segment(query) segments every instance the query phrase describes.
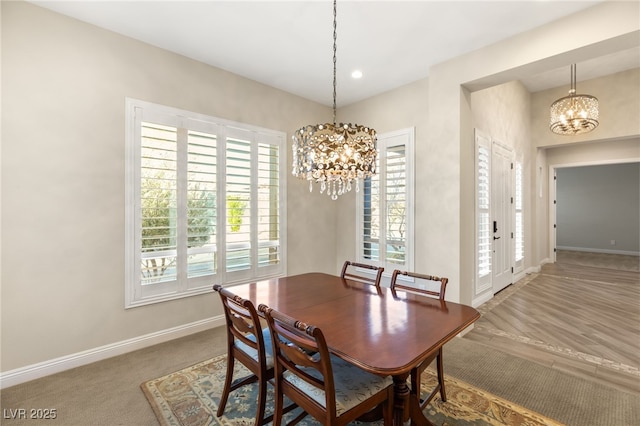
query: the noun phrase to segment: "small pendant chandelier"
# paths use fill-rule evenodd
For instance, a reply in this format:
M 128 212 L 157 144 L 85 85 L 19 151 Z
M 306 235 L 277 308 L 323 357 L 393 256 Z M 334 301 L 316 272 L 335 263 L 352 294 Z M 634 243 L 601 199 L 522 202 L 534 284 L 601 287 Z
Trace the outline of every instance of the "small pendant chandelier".
M 558 99 L 551 105 L 550 112 L 550 130 L 556 134 L 565 135 L 572 135 L 591 132 L 599 125 L 599 110 L 598 99 L 593 96 L 580 94 L 576 94 L 576 64 L 571 64 L 571 88 L 568 96 Z
M 312 192 L 314 182 L 319 184 L 321 194 L 326 190 L 332 200 L 336 200 L 339 196 L 351 190 L 354 182 L 357 192 L 359 188 L 359 180 L 372 176 L 375 172 L 377 155 L 376 144 L 376 131 L 371 128 L 356 124 L 336 124 L 336 87 L 337 15 L 336 0 L 333 3 L 333 124 L 329 123 L 303 126 L 292 135 L 293 145 L 293 164 L 292 175 L 309 181 L 309 188 Z

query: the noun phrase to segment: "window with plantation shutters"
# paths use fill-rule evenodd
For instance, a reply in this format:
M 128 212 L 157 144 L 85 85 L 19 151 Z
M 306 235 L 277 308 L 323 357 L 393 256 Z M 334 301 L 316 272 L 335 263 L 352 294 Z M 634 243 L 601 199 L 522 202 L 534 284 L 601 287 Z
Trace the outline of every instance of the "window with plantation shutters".
M 177 280 L 177 211 L 178 207 L 177 190 L 177 132 L 175 127 L 161 125 L 149 123 L 141 123 L 140 214 L 141 218 L 141 263 L 140 278 L 142 286 Z
M 402 145 L 388 147 L 386 150 L 385 185 L 386 224 L 385 229 L 386 236 L 385 240 L 385 258 L 388 263 L 392 263 L 398 265 L 406 265 L 406 235 L 407 195 L 406 191 L 407 187 L 406 176 L 406 146 Z
M 285 270 L 286 241 L 280 230 L 287 228 L 282 214 L 284 203 L 282 188 L 284 184 L 285 137 L 284 133 L 228 121 L 136 100 L 127 99 L 126 239 L 126 307 L 132 307 L 211 291 L 214 283 L 240 283 L 282 275 Z
M 364 263 L 382 266 L 387 270 L 412 268 L 413 232 L 413 147 L 414 131 L 413 128 L 400 131 L 379 135 L 377 141 L 378 154 L 377 173 L 364 181 L 357 205 L 358 223 L 358 260 Z
M 489 175 L 490 171 L 490 151 L 485 147 L 481 145 L 478 149 L 478 180 L 477 195 L 478 217 L 478 272 L 479 278 L 491 273 L 491 239 L 490 216 L 490 179 Z
M 186 212 L 187 228 L 187 277 L 210 276 L 217 272 L 216 263 L 216 238 L 217 212 L 216 205 L 217 139 L 215 135 L 202 132 L 188 131 L 187 157 L 187 208 Z
M 492 232 L 490 220 L 491 194 L 491 139 L 476 129 L 475 134 L 476 168 L 476 239 L 476 295 L 490 288 L 492 284 L 491 270 L 492 248 Z
M 256 215 L 257 219 L 258 267 L 265 267 L 278 263 L 282 255 L 283 248 L 279 243 L 282 226 L 279 207 L 280 193 L 280 156 L 278 148 L 268 143 L 258 143 L 257 188 L 257 202 Z
M 242 271 L 251 269 L 251 221 L 252 217 L 251 188 L 252 183 L 251 150 L 251 142 L 241 137 L 227 138 L 226 145 L 226 219 L 225 232 L 227 240 L 225 262 L 227 271 Z
M 515 229 L 514 260 L 515 264 L 514 268 L 514 272 L 519 272 L 523 270 L 524 250 L 524 233 L 523 200 L 523 171 L 522 162 L 516 160 L 515 167 L 515 200 L 514 204 L 515 214 Z

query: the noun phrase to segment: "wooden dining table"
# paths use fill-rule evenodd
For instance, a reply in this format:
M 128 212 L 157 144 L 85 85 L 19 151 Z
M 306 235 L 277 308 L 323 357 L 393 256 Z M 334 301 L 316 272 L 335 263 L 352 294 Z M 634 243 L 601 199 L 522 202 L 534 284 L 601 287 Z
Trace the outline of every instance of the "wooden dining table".
M 383 376 L 392 376 L 394 383 L 394 425 L 403 424 L 410 419 L 414 425 L 432 425 L 419 408 L 419 394 L 411 393 L 407 381 L 410 371 L 479 318 L 479 312 L 472 307 L 456 303 L 437 300 L 407 292 L 392 293 L 390 289 L 362 283 L 323 273 L 307 273 L 234 286 L 232 292 L 251 301 L 257 306 L 263 304 L 321 329 L 324 334 L 331 353 L 369 372 Z

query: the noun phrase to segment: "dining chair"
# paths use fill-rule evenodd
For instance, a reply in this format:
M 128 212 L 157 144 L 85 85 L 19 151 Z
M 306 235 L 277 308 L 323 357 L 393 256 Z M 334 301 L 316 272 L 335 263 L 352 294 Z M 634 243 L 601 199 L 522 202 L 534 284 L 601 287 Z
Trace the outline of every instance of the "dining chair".
M 393 381 L 390 376 L 382 377 L 369 373 L 350 363 L 330 353 L 323 333 L 320 328 L 310 325 L 263 305 L 259 305 L 258 310 L 264 313 L 270 331 L 275 361 L 275 383 L 276 397 L 274 413 L 274 425 L 280 425 L 283 417 L 283 402 L 285 396 L 305 411 L 287 424 L 294 424 L 309 414 L 324 425 L 345 425 L 381 405 L 384 419 L 384 425 L 391 425 L 393 420 Z
M 354 262 L 348 260 L 344 262 L 340 277 L 374 285 L 377 287 L 380 287 L 380 283 L 384 267 L 375 266 L 362 263 Z M 377 272 L 375 278 L 365 273 L 361 273 L 358 269 L 366 269 Z
M 411 371 L 410 377 L 411 385 L 411 392 L 415 393 L 420 403 L 421 409 L 424 409 L 439 391 L 443 403 L 446 401 L 446 396 L 443 367 L 443 359 L 442 346 L 438 351 L 425 360 Z M 394 270 L 391 278 L 390 289 L 395 298 L 398 291 L 404 291 L 438 299 L 442 302 L 444 301 L 446 288 L 448 282 L 448 278 L 429 275 L 406 271 Z M 421 399 L 420 385 L 422 372 L 432 363 L 436 358 L 437 377 L 438 383 L 426 399 Z M 413 278 L 413 283 L 407 281 L 407 285 L 397 278 L 402 275 L 409 278 Z
M 223 415 L 230 392 L 248 384 L 258 382 L 258 395 L 255 425 L 262 425 L 271 422 L 273 418 L 272 414 L 265 418 L 264 416 L 266 403 L 267 385 L 274 376 L 274 361 L 271 342 L 271 335 L 267 327 L 263 328 L 254 305 L 251 301 L 244 299 L 218 284 L 212 288 L 219 293 L 224 310 L 227 333 L 227 365 L 225 381 L 217 413 L 219 417 Z M 252 374 L 233 384 L 233 376 L 235 360 L 241 362 Z

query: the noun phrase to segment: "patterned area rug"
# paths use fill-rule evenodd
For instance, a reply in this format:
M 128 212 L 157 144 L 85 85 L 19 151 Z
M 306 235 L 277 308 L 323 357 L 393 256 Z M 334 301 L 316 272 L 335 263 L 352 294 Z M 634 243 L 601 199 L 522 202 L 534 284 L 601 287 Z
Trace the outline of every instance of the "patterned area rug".
M 250 425 L 254 423 L 257 384 L 245 386 L 231 393 L 223 417 L 217 418 L 216 413 L 225 377 L 226 365 L 226 355 L 222 355 L 168 375 L 144 383 L 140 386 L 152 407 L 160 423 L 165 426 Z M 437 395 L 425 410 L 425 414 L 434 424 L 445 426 L 472 425 L 476 426 L 485 425 L 535 426 L 540 425 L 556 426 L 561 424 L 510 402 L 497 397 L 451 377 L 445 377 L 447 396 L 447 402 L 443 403 Z M 422 385 L 425 391 L 432 389 L 436 382 L 435 372 L 427 369 L 422 376 Z M 240 363 L 236 363 L 234 378 L 240 378 L 250 374 Z M 319 424 L 308 416 L 298 424 L 305 426 L 315 426 Z M 273 388 L 269 386 L 268 401 L 273 401 Z M 272 413 L 273 405 L 267 402 L 267 413 Z M 293 410 L 285 419 L 294 417 L 299 411 Z M 382 421 L 368 424 L 381 425 Z

